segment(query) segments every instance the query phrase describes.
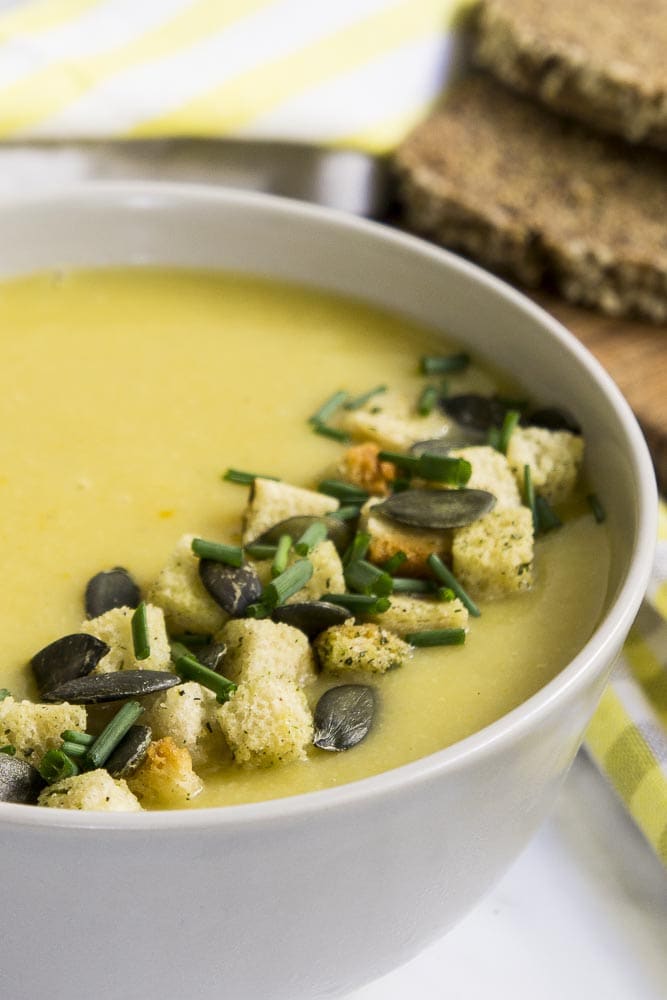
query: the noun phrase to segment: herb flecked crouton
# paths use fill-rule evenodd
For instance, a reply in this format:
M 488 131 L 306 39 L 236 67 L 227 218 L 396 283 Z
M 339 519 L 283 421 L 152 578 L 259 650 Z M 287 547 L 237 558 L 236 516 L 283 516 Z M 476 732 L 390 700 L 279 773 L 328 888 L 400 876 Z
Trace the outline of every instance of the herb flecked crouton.
M 477 521 L 455 531 L 452 552 L 453 572 L 463 587 L 476 597 L 483 599 L 500 597 L 530 588 L 532 583 L 533 539 L 533 523 L 531 511 L 526 506 L 492 511 Z
M 490 446 L 482 445 L 453 449 L 450 453 L 451 457 L 460 457 L 470 462 L 472 469 L 471 477 L 467 484 L 467 488 L 484 490 L 492 494 L 496 499 L 495 509 L 521 506 L 521 498 L 513 470 L 505 455 Z
M 170 736 L 177 747 L 184 747 L 190 754 L 195 767 L 220 756 L 223 751 L 223 744 L 217 723 L 216 713 L 218 705 L 215 695 L 195 682 L 186 682 L 161 693 L 145 712 L 141 723 L 150 727 L 155 741 Z
M 388 670 L 402 666 L 413 655 L 412 647 L 394 634 L 374 623 L 358 624 L 348 621 L 340 625 L 332 626 L 320 634 L 313 643 L 322 669 L 335 673 L 341 673 L 353 671 L 365 671 L 371 673 L 384 673 Z
M 396 477 L 396 468 L 393 463 L 380 460 L 378 456 L 381 449 L 379 445 L 373 442 L 367 441 L 348 448 L 343 454 L 337 466 L 337 474 L 345 481 L 357 486 L 372 495 L 385 496 L 389 494 L 391 484 Z
M 450 422 L 441 412 L 435 411 L 426 417 L 417 414 L 415 401 L 402 393 L 395 391 L 389 391 L 379 396 L 374 396 L 358 409 L 343 411 L 340 425 L 355 438 L 369 440 L 388 450 L 406 450 L 413 444 L 419 441 L 443 437 L 447 432 Z
M 530 466 L 532 482 L 536 492 L 544 497 L 551 504 L 558 504 L 568 499 L 574 489 L 583 460 L 584 442 L 582 437 L 567 431 L 553 431 L 538 427 L 516 428 L 511 436 L 507 451 L 507 457 L 521 489 L 524 481 L 524 469 L 526 465 Z
M 163 569 L 148 591 L 148 600 L 163 609 L 167 626 L 172 634 L 187 633 L 212 634 L 220 629 L 229 616 L 208 593 L 199 576 L 199 560 L 192 551 L 191 544 L 195 536 L 189 534 L 181 537 Z
M 16 757 L 28 761 L 36 767 L 48 750 L 59 748 L 62 744 L 61 733 L 67 729 L 86 731 L 87 715 L 85 707 L 67 703 L 57 704 L 38 704 L 26 700 L 17 702 L 12 696 L 6 696 L 0 703 L 0 745 L 10 745 L 16 747 Z
M 337 509 L 339 505 L 337 500 L 327 495 L 282 482 L 259 478 L 254 480 L 250 493 L 248 505 L 244 513 L 243 544 L 251 543 L 264 532 L 278 523 L 290 517 L 298 515 L 324 515 Z
M 170 648 L 162 609 L 148 603 L 146 608 L 150 646 L 150 657 L 138 661 L 135 656 L 131 625 L 134 609 L 125 607 L 112 609 L 97 617 L 83 622 L 79 631 L 90 634 L 103 641 L 110 647 L 108 652 L 99 662 L 93 672 L 97 674 L 127 670 L 171 670 Z
M 193 769 L 191 756 L 186 748 L 177 746 L 173 739 L 165 737 L 150 744 L 145 758 L 135 773 L 128 778 L 128 785 L 143 807 L 156 808 L 170 806 L 179 803 L 184 805 L 199 794 L 204 787 L 200 778 Z
M 373 563 L 380 566 L 398 552 L 404 552 L 408 559 L 400 566 L 400 576 L 423 577 L 431 575 L 427 563 L 428 557 L 434 552 L 444 561 L 449 562 L 452 540 L 452 531 L 435 531 L 413 528 L 394 523 L 378 514 L 374 514 L 372 507 L 380 501 L 371 498 L 362 508 L 359 529 L 371 535 L 367 558 Z
M 249 767 L 263 767 L 304 759 L 313 737 L 313 719 L 304 693 L 297 685 L 283 677 L 261 675 L 240 685 L 230 700 L 218 709 L 219 724 L 237 763 Z
M 64 779 L 49 786 L 40 793 L 38 805 L 52 808 L 99 811 L 120 811 L 133 812 L 142 811 L 142 807 L 136 797 L 132 793 L 124 779 L 113 779 L 105 769 L 98 769 Z
M 311 647 L 305 634 L 292 626 L 263 619 L 232 619 L 216 637 L 216 641 L 224 643 L 227 647 L 223 668 L 224 675 L 235 682 L 253 682 L 263 677 L 272 677 L 293 682 L 302 687 L 315 677 L 315 663 Z
M 386 612 L 368 616 L 368 620 L 386 629 L 402 638 L 409 633 L 417 631 L 450 628 L 465 628 L 468 621 L 468 611 L 459 599 L 448 601 L 440 601 L 429 598 L 415 597 L 400 594 L 391 596 L 391 606 Z

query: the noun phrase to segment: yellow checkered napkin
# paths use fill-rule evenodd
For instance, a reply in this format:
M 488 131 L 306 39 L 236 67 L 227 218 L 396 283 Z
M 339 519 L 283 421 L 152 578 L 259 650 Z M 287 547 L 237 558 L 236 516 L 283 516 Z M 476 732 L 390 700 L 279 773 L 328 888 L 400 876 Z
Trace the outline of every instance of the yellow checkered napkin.
M 179 137 L 184 136 L 226 137 L 296 141 L 382 152 L 392 148 L 425 113 L 440 91 L 453 61 L 452 18 L 469 0 L 241 0 L 16 0 L 0 13 L 0 140 Z
M 661 502 L 658 545 L 652 578 L 646 600 L 627 641 L 621 658 L 586 734 L 586 746 L 600 768 L 609 779 L 662 862 L 667 866 L 667 504 Z

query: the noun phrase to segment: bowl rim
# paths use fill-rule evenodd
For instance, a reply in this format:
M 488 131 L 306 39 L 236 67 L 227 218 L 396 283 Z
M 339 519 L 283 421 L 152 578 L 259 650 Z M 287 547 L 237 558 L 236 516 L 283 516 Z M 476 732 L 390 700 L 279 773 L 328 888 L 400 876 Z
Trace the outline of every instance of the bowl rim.
M 448 747 L 398 767 L 336 787 L 253 803 L 133 813 L 109 813 L 54 810 L 0 802 L 0 823 L 3 827 L 62 828 L 124 832 L 230 828 L 297 820 L 323 810 L 352 807 L 358 803 L 399 794 L 407 786 L 415 786 L 466 766 L 471 758 L 483 758 L 520 737 L 539 722 L 559 702 L 572 695 L 615 654 L 631 625 L 647 587 L 657 532 L 657 490 L 652 461 L 635 416 L 613 380 L 588 350 L 558 321 L 506 282 L 462 257 L 418 237 L 345 212 L 260 192 L 192 183 L 113 181 L 89 181 L 15 196 L 0 195 L 0 212 L 35 210 L 60 203 L 84 211 L 89 207 L 103 208 L 141 206 L 142 210 L 157 211 L 166 204 L 208 202 L 219 207 L 230 206 L 311 221 L 326 229 L 331 227 L 399 248 L 472 280 L 511 304 L 547 332 L 583 368 L 614 411 L 625 435 L 629 461 L 636 485 L 637 529 L 625 578 L 587 643 L 552 680 L 521 704 L 492 723 Z

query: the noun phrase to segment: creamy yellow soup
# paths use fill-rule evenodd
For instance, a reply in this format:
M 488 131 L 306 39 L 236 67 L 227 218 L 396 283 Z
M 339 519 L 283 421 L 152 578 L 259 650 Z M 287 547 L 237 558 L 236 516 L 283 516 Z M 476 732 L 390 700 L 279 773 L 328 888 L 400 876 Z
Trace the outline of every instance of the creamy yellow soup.
M 274 475 L 310 487 L 341 454 L 341 445 L 312 433 L 305 419 L 337 388 L 360 394 L 380 381 L 416 395 L 424 381 L 416 374 L 419 355 L 451 349 L 439 336 L 383 312 L 327 295 L 238 276 L 140 269 L 39 275 L 0 284 L 0 570 L 2 578 L 0 683 L 18 697 L 38 698 L 26 663 L 32 654 L 57 637 L 77 630 L 83 618 L 82 593 L 88 579 L 100 569 L 126 565 L 143 587 L 155 577 L 181 534 L 238 542 L 247 489 L 221 481 L 228 466 Z M 338 785 L 406 763 L 447 746 L 499 718 L 541 688 L 566 664 L 591 634 L 604 604 L 609 564 L 608 536 L 583 503 L 572 503 L 564 526 L 536 543 L 536 584 L 531 592 L 483 605 L 481 619 L 472 619 L 465 646 L 417 651 L 410 664 L 375 680 L 381 707 L 374 728 L 364 742 L 343 754 L 312 750 L 307 761 L 264 770 L 243 770 L 228 762 L 204 772 L 205 788 L 192 807 L 255 801 Z M 474 367 L 450 380 L 451 391 L 491 391 L 498 379 Z M 318 681 L 320 691 L 336 681 Z

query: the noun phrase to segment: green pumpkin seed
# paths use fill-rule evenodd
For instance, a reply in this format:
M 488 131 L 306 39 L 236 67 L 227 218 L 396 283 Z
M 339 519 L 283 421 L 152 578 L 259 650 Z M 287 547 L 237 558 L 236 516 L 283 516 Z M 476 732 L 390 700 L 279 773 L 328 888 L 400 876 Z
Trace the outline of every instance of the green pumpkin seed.
M 483 490 L 461 488 L 450 490 L 428 489 L 414 489 L 395 494 L 373 508 L 373 515 L 378 514 L 394 522 L 416 528 L 431 530 L 443 530 L 464 526 L 477 520 L 490 511 L 495 506 L 496 500 L 492 494 Z

